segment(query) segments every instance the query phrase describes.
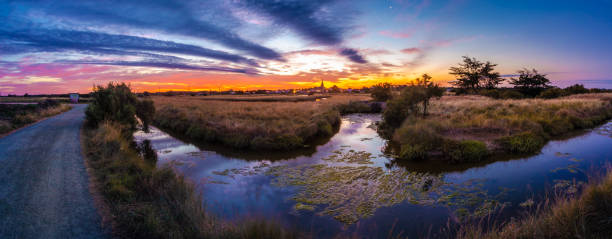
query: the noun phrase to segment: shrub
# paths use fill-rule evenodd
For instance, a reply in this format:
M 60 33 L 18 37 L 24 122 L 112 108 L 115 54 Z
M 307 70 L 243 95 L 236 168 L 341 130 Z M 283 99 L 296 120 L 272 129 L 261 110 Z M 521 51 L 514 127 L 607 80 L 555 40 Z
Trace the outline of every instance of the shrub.
M 399 158 L 403 160 L 411 160 L 409 161 L 423 160 L 427 158 L 427 152 L 422 145 L 410 145 L 406 144 L 401 146 L 400 155 L 399 153 Z
M 459 142 L 452 140 L 446 140 L 442 147 L 442 151 L 449 161 L 456 163 L 459 162 L 478 162 L 484 160 L 490 153 L 487 148 L 485 143 L 477 140 L 464 140 Z
M 564 91 L 568 93 L 566 94 L 580 94 L 589 93 L 589 90 L 584 87 L 584 85 L 580 84 L 574 84 L 574 85 L 564 88 Z
M 512 153 L 525 154 L 534 153 L 540 150 L 544 146 L 545 142 L 545 138 L 534 133 L 530 132 L 526 132 L 518 134 L 504 137 L 498 139 L 499 145 L 506 151 Z
M 372 108 L 370 104 L 367 102 L 356 101 L 352 101 L 347 104 L 342 104 L 337 107 L 339 111 L 341 114 L 360 113 L 368 113 L 372 112 Z M 380 112 L 380 111 L 381 110 L 377 111 Z M 379 103 L 374 103 L 377 104 Z
M 479 94 L 485 96 L 490 97 L 496 99 L 500 98 L 500 91 L 496 89 L 483 89 L 479 91 Z
M 380 83 L 372 87 L 371 94 L 372 98 L 376 101 L 380 101 L 384 102 L 392 98 L 392 94 L 391 85 L 390 83 Z
M 144 130 L 148 130 L 148 124 L 151 122 L 155 109 L 151 101 L 139 101 L 134 93 L 132 93 L 130 87 L 124 83 L 115 83 L 111 82 L 105 87 L 101 86 L 97 86 L 92 93 L 92 101 L 88 106 L 85 113 L 88 125 L 92 127 L 97 127 L 102 121 L 112 121 L 127 126 L 125 129 L 131 130 L 135 128 L 136 124 L 136 115 L 143 121 Z
M 505 99 L 519 99 L 524 98 L 524 95 L 520 92 L 516 90 L 505 90 L 500 94 L 500 98 Z
M 563 90 L 557 87 L 552 87 L 541 92 L 538 97 L 548 99 L 556 98 L 567 95 L 565 94 L 567 93 Z

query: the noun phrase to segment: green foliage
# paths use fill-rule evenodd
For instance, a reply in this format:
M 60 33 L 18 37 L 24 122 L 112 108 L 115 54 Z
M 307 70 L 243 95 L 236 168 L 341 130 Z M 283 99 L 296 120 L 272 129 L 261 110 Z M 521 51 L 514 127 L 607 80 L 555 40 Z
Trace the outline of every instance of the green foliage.
M 337 108 L 341 114 L 362 113 L 379 113 L 382 111 L 381 104 L 378 102 L 372 102 L 356 101 L 352 101 L 347 104 L 342 104 L 337 106 Z
M 399 97 L 392 99 L 387 102 L 387 106 L 383 114 L 383 121 L 384 125 L 394 128 L 399 127 L 406 118 L 410 116 L 416 116 L 421 115 L 426 116 L 428 112 L 428 108 L 431 98 L 438 98 L 442 96 L 445 90 L 429 80 L 432 78 L 426 74 L 421 77 L 416 79 L 417 84 L 409 86 L 403 89 Z
M 391 84 L 389 83 L 380 83 L 372 87 L 371 91 L 371 95 L 374 100 L 383 102 L 387 101 L 392 98 L 392 93 Z
M 459 88 L 476 90 L 483 87 L 489 89 L 496 88 L 503 80 L 498 72 L 494 72 L 494 68 L 498 65 L 490 62 L 481 62 L 474 58 L 463 56 L 463 62 L 458 64 L 459 66 L 450 68 L 450 74 L 455 75 L 456 77 L 456 81 L 452 83 Z
M 502 99 L 520 99 L 525 97 L 521 92 L 514 90 L 504 90 L 500 95 L 499 97 Z
M 454 163 L 463 162 L 479 162 L 487 158 L 490 154 L 485 143 L 477 140 L 464 140 L 459 142 L 452 140 L 446 140 L 442 147 L 442 151 L 449 161 Z
M 537 152 L 545 145 L 546 139 L 541 136 L 531 132 L 526 132 L 518 134 L 504 137 L 497 140 L 502 149 L 510 153 L 524 154 L 528 154 Z
M 148 130 L 148 124 L 151 122 L 155 109 L 151 100 L 140 101 L 131 91 L 130 87 L 124 83 L 116 83 L 110 82 L 106 87 L 100 86 L 96 86 L 94 90 L 91 94 L 92 100 L 85 112 L 87 121 L 90 127 L 97 127 L 101 122 L 110 121 L 118 123 L 127 126 L 125 129 L 130 131 L 134 129 L 137 123 L 135 116 L 138 116 L 143 122 L 145 130 Z
M 584 87 L 584 85 L 580 84 L 574 84 L 574 85 L 567 87 L 563 89 L 568 95 L 573 94 L 580 94 L 589 93 L 589 90 Z
M 545 90 L 540 93 L 538 97 L 540 98 L 551 99 L 561 97 L 567 95 L 567 92 L 564 90 L 557 87 L 552 87 L 550 88 Z
M 144 99 L 146 100 L 141 100 L 136 102 L 136 114 L 138 117 L 142 122 L 143 126 L 143 130 L 148 133 L 149 127 L 149 126 L 152 122 L 154 117 L 155 111 L 155 109 L 153 101 L 149 99 Z
M 427 158 L 427 156 L 428 152 L 426 151 L 422 145 L 407 145 L 407 144 L 401 146 L 400 155 L 399 153 L 399 158 L 403 160 L 408 160 L 412 161 L 423 160 Z

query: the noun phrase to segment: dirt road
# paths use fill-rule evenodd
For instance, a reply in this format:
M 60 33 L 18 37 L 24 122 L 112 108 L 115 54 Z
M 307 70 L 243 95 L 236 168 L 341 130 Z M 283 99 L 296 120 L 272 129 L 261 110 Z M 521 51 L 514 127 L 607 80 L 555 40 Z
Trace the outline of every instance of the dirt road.
M 81 125 L 84 119 L 85 105 L 75 105 L 72 110 L 29 126 L 0 139 L 0 238 L 108 238 L 109 233 L 101 228 L 101 219 L 94 206 L 93 200 L 88 188 L 89 182 L 82 155 L 79 138 Z

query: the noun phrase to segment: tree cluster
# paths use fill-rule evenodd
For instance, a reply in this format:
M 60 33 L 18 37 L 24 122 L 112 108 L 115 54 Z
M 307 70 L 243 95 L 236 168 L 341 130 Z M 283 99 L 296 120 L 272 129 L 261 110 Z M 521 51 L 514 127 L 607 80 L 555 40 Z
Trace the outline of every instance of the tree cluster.
M 499 72 L 495 72 L 494 68 L 498 65 L 490 62 L 482 62 L 474 58 L 463 56 L 463 61 L 457 66 L 450 68 L 450 74 L 455 75 L 457 79 L 452 84 L 461 89 L 475 91 L 481 89 L 494 89 L 504 81 Z M 545 74 L 541 74 L 536 70 L 522 69 L 517 72 L 518 78 L 510 78 L 509 83 L 515 88 L 528 93 L 532 91 L 540 91 L 550 87 L 550 81 Z

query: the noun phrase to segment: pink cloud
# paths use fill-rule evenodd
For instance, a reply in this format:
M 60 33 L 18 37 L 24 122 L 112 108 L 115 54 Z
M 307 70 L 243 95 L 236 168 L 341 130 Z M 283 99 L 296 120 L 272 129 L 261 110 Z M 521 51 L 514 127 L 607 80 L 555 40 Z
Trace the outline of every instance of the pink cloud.
M 415 54 L 420 53 L 423 51 L 419 48 L 413 47 L 411 48 L 406 48 L 401 50 L 402 53 L 409 54 Z

